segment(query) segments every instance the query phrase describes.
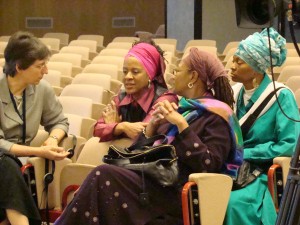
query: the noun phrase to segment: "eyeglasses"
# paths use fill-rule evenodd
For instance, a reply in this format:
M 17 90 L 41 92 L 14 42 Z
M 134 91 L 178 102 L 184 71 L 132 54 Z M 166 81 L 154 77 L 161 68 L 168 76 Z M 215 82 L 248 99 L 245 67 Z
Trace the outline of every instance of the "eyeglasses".
M 37 65 L 32 65 L 33 67 L 38 69 L 41 70 L 45 69 L 47 66 L 48 61 L 46 61 L 42 63 Z
M 172 73 L 173 75 L 177 75 L 177 73 L 182 72 L 190 72 L 193 70 L 191 69 L 183 70 L 177 69 L 173 69 Z

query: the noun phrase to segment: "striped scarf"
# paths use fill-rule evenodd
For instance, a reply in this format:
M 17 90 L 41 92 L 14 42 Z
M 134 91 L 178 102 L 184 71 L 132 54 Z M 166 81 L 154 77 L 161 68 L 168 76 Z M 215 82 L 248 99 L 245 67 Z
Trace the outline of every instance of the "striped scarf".
M 228 124 L 230 128 L 231 133 L 231 137 L 233 145 L 229 157 L 224 166 L 222 170 L 223 173 L 233 176 L 236 176 L 238 167 L 242 164 L 243 158 L 243 142 L 241 130 L 237 119 L 230 107 L 226 104 L 220 101 L 211 98 L 191 99 L 182 98 L 179 102 L 179 107 L 178 111 L 186 120 L 190 124 L 195 120 L 200 117 L 201 117 L 204 112 L 208 111 L 216 114 L 222 117 Z M 166 134 L 170 143 L 178 133 L 178 129 L 176 125 L 171 125 L 168 130 Z

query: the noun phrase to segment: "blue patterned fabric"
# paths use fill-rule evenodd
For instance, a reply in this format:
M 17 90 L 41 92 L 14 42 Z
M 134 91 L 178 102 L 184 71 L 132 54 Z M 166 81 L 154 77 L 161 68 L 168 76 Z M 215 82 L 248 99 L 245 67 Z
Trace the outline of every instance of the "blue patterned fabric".
M 243 159 L 243 140 L 241 130 L 237 119 L 233 112 L 228 105 L 222 102 L 212 98 L 191 99 L 187 99 L 183 97 L 179 102 L 179 107 L 178 111 L 186 120 L 190 124 L 196 119 L 202 116 L 203 112 L 209 111 L 218 115 L 222 117 L 229 125 L 232 139 L 233 143 L 233 147 L 230 158 L 223 168 L 223 173 L 231 176 L 236 177 L 237 173 L 237 170 L 242 163 Z M 169 142 L 178 134 L 178 129 L 176 125 L 171 125 L 168 130 L 167 135 Z
M 268 33 L 267 29 L 269 29 L 270 34 L 271 52 L 272 62 L 273 66 L 281 66 L 285 62 L 286 58 L 287 50 L 285 46 L 286 45 L 286 41 L 275 29 L 271 27 L 272 28 L 266 28 L 260 33 L 257 32 L 252 35 L 248 36 L 245 40 L 241 41 L 235 54 L 237 56 L 246 62 L 251 68 L 260 73 L 265 73 L 267 69 L 271 67 L 269 46 Z

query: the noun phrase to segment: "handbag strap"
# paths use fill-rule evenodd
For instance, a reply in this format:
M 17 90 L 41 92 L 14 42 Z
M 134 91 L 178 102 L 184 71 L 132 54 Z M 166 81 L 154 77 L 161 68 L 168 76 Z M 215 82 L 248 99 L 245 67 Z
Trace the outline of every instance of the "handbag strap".
M 283 88 L 284 87 L 280 87 L 269 93 L 269 94 L 263 101 L 256 109 L 246 120 L 241 126 L 241 130 L 244 138 L 245 136 L 248 132 L 257 118 L 261 112 L 265 107 L 271 99 L 279 89 Z
M 162 134 L 158 134 L 160 135 L 155 135 L 146 139 L 145 139 L 141 141 L 139 141 L 127 148 L 130 151 L 136 149 L 138 149 L 145 146 L 151 146 L 155 143 L 154 142 L 161 140 L 162 141 L 161 144 L 167 144 L 168 142 L 167 136 Z
M 263 174 L 263 172 L 260 168 L 256 168 L 255 170 L 251 172 L 247 180 L 244 185 L 245 186 L 249 184 L 255 180 L 262 172 Z

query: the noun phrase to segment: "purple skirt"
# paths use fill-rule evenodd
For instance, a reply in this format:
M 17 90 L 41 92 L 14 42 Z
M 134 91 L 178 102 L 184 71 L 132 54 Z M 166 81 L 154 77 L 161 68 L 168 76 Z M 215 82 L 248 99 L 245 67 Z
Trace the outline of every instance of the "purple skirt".
M 55 225 L 67 225 L 82 224 L 86 225 L 90 224 L 97 225 L 138 225 L 163 224 L 176 225 L 183 224 L 182 220 L 181 205 L 181 188 L 169 187 L 163 187 L 149 178 L 145 177 L 143 186 L 143 180 L 141 175 L 132 171 L 111 165 L 101 165 L 94 169 L 85 180 L 72 201 L 67 207 L 59 219 L 55 223 Z M 148 204 L 141 200 L 141 193 L 145 193 L 149 200 Z

